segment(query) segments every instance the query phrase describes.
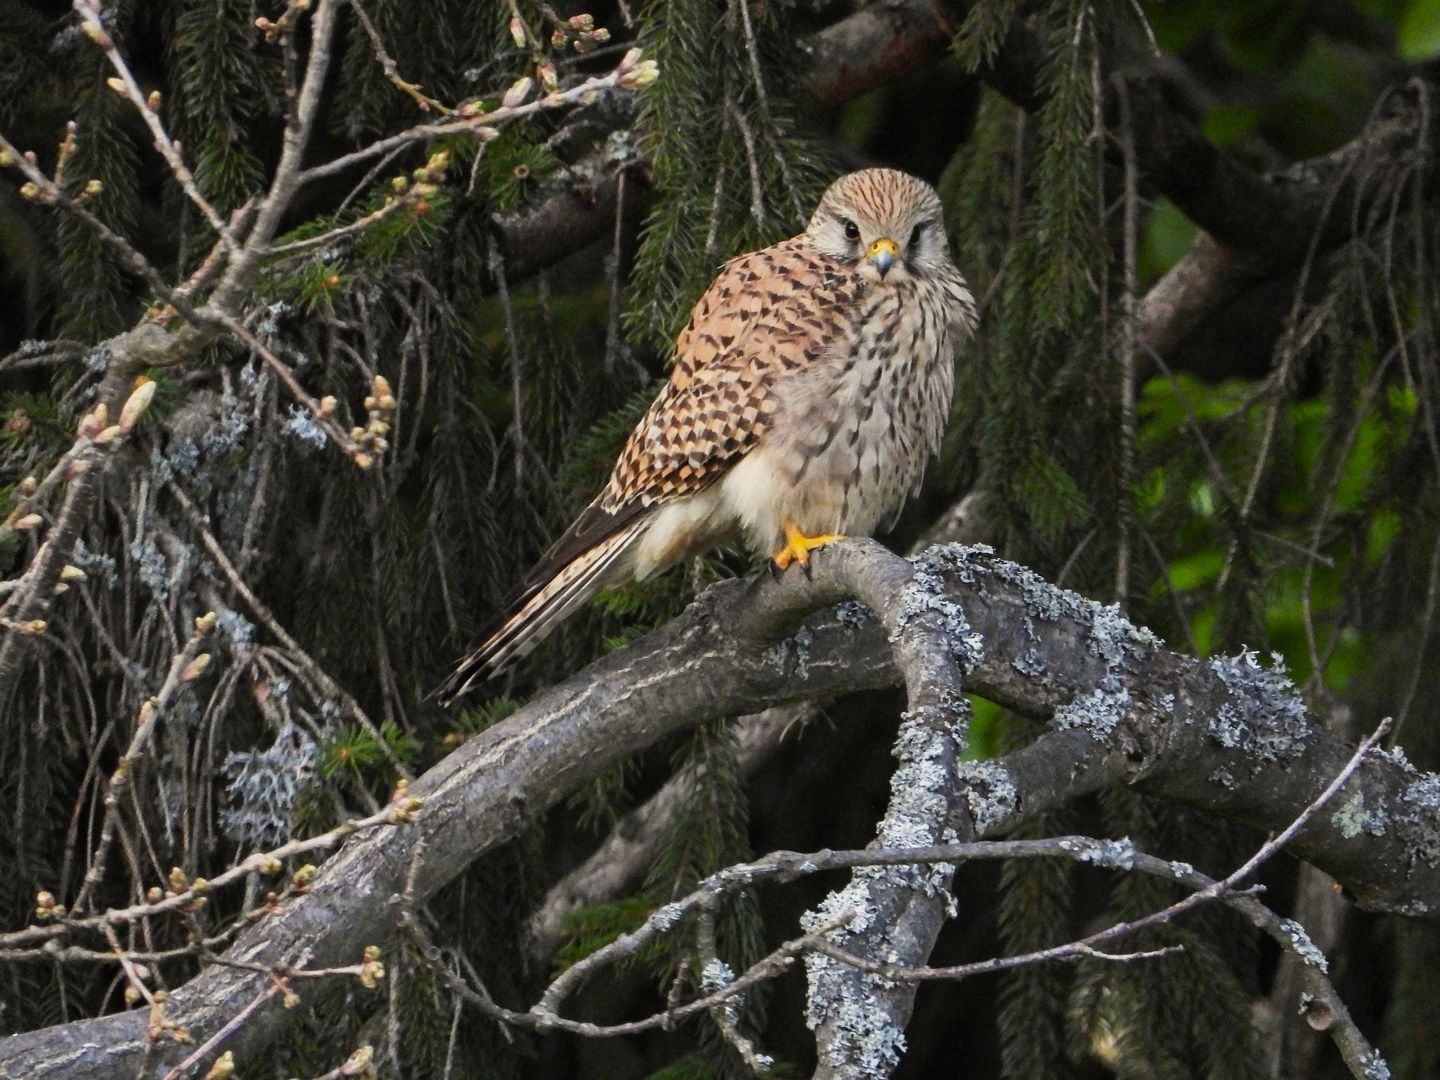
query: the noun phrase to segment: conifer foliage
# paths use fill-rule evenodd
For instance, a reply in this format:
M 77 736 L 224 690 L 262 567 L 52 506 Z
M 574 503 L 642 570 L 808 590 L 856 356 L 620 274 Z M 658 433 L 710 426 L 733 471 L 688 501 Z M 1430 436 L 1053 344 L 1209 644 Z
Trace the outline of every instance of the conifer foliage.
M 1440 582 L 1440 220 L 1436 196 L 1433 2 L 1216 5 L 1099 0 L 853 3 L 729 0 L 288 0 L 75 0 L 73 6 L 0 0 L 0 750 L 0 1076 L 9 1037 L 143 1007 L 155 1046 L 189 1053 L 166 999 L 225 964 L 236 939 L 305 895 L 322 862 L 357 829 L 402 828 L 426 811 L 409 787 L 542 691 L 667 622 L 715 581 L 759 568 L 728 550 L 653 581 L 605 592 L 538 652 L 455 713 L 427 695 L 570 515 L 588 502 L 665 372 L 675 332 L 725 259 L 799 232 L 828 180 L 851 167 L 884 163 L 925 175 L 943 194 L 954 256 L 982 302 L 978 332 L 956 357 L 957 391 L 945 450 L 890 546 L 963 534 L 1153 631 L 1253 688 L 1293 680 L 1322 730 L 1353 743 L 1390 715 L 1387 753 L 1435 768 Z M 396 897 L 397 936 L 324 973 L 266 969 L 295 1018 L 235 1075 L 345 1075 L 679 1077 L 807 1075 L 817 1066 L 798 955 L 830 879 L 805 868 L 763 888 L 724 870 L 770 851 L 863 848 L 889 798 L 899 698 L 878 692 L 745 717 L 711 716 L 571 785 L 421 904 Z M 1299 921 L 1285 952 L 1227 906 L 1200 908 L 1088 955 L 924 986 L 901 1049 L 835 1075 L 1295 1077 L 1436 1075 L 1434 925 L 1354 911 L 1313 868 L 1275 860 L 1263 872 L 1271 903 Z M 956 876 L 959 913 L 932 962 L 1045 950 L 1171 904 L 1194 889 L 1092 859 L 1046 858 Z M 1029 817 L 1014 839 L 1088 831 L 1222 879 L 1265 839 L 1197 810 L 1117 789 Z M 1295 1015 L 1308 945 L 1329 955 L 1329 976 L 1378 1050 L 1368 1073 Z M 975 698 L 968 753 L 977 771 L 1063 722 Z M 755 662 L 789 674 L 802 700 L 811 643 L 802 632 Z M 562 1031 L 527 1009 L 552 987 L 589 979 Z M 1380 834 L 1387 822 L 1348 801 L 1336 827 Z M 665 1025 L 639 1020 L 709 999 Z

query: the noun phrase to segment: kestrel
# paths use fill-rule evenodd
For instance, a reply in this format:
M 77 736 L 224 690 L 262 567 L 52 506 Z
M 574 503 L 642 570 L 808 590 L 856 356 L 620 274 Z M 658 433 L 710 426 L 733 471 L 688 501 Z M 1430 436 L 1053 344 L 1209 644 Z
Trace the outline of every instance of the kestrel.
M 895 512 L 919 485 L 927 459 L 938 450 L 952 395 L 954 345 L 975 323 L 975 304 L 965 281 L 950 259 L 939 197 L 928 183 L 898 171 L 876 168 L 843 175 L 828 188 L 803 234 L 728 262 L 699 301 L 677 341 L 671 378 L 627 440 L 605 488 L 530 572 L 506 618 L 459 666 L 440 691 L 452 700 L 527 651 L 603 585 L 639 580 L 741 533 L 781 571 L 847 534 L 868 534 Z

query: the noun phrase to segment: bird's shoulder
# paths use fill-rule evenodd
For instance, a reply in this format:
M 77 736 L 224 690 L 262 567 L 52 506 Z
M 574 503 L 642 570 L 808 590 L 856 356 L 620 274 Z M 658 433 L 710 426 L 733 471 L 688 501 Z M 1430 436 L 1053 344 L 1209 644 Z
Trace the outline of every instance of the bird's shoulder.
M 704 370 L 744 356 L 789 371 L 808 362 L 844 334 L 866 288 L 866 282 L 848 264 L 814 250 L 801 235 L 729 260 L 692 310 L 691 317 L 677 338 L 670 385 L 682 390 Z

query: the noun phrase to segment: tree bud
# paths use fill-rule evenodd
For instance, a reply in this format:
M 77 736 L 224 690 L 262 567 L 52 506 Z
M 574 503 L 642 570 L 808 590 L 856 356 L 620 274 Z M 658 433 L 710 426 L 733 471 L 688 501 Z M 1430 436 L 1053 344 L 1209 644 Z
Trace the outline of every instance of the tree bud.
M 531 77 L 522 77 L 507 90 L 502 99 L 502 108 L 515 108 L 521 105 L 529 95 L 532 89 L 534 81 Z

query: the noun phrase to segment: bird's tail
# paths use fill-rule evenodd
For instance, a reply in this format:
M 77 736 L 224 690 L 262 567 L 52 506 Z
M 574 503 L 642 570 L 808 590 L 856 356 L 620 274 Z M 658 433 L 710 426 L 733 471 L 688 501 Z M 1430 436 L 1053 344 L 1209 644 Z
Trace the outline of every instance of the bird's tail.
M 480 682 L 530 652 L 550 632 L 600 588 L 622 578 L 626 569 L 622 558 L 645 531 L 644 518 L 623 523 L 577 553 L 573 550 L 586 531 L 587 518 L 597 510 L 592 506 L 530 573 L 523 589 L 495 630 L 485 635 L 433 695 L 447 705 L 472 690 Z

